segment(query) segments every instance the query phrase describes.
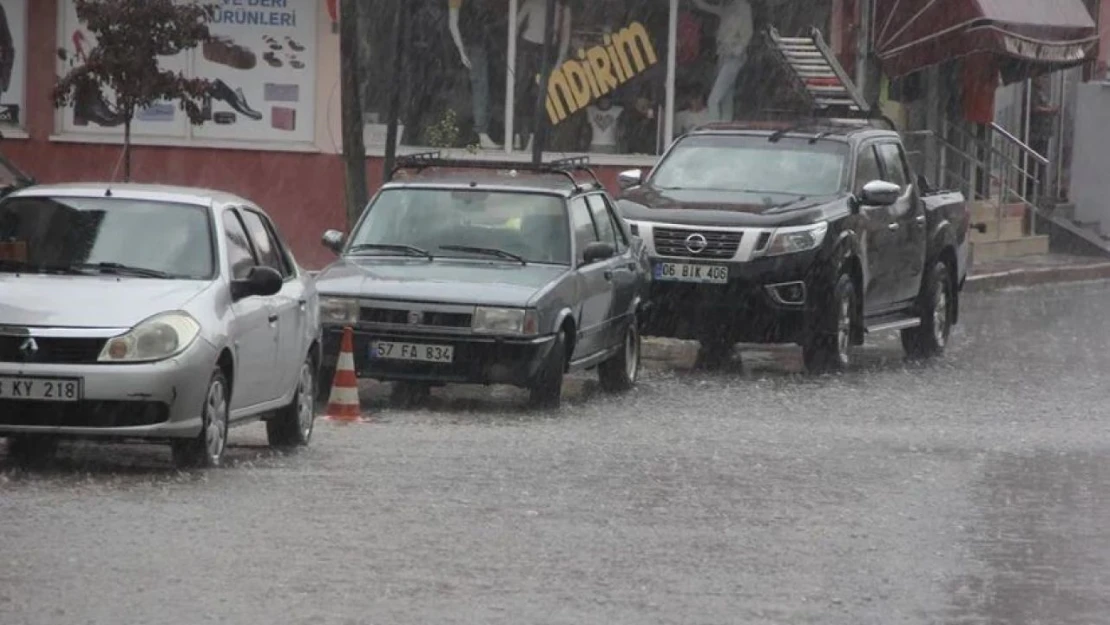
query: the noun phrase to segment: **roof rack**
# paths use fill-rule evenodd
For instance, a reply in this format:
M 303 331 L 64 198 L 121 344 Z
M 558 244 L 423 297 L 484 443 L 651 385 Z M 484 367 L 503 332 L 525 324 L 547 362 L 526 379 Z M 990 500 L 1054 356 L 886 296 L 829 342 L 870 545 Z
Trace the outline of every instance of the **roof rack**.
M 601 190 L 604 186 L 589 165 L 589 156 L 568 157 L 538 164 L 527 162 L 469 160 L 442 158 L 440 150 L 398 156 L 395 165 L 389 174 L 391 179 L 400 170 L 421 170 L 432 167 L 491 170 L 509 170 L 533 173 L 562 175 L 571 181 L 577 189 L 594 187 Z M 575 177 L 575 172 L 583 172 L 589 175 L 591 180 L 584 182 Z

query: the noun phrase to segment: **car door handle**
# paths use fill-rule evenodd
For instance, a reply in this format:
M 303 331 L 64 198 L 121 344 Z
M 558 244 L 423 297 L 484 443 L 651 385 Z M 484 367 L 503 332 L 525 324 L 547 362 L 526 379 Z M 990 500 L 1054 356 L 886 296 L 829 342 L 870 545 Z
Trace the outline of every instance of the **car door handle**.
M 892 231 L 896 231 L 900 229 L 900 224 L 896 222 L 888 224 L 888 230 Z
M 608 281 L 611 281 L 613 276 L 613 272 L 610 270 L 606 270 L 603 274 L 604 278 Z
M 268 321 L 272 324 L 277 322 L 280 316 L 276 313 L 271 313 L 268 317 Z
M 918 215 L 915 219 L 916 223 L 920 225 L 924 225 L 926 222 L 926 216 L 924 215 Z

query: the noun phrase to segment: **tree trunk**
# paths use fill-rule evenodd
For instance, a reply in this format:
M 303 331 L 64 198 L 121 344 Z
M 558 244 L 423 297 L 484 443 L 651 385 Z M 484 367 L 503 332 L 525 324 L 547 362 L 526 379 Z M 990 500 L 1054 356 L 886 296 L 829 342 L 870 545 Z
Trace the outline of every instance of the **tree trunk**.
M 124 164 L 124 182 L 130 182 L 131 178 L 131 128 L 132 118 L 130 113 L 125 120 L 124 129 L 124 150 L 123 154 Z
M 342 134 L 343 156 L 346 168 L 346 213 L 348 230 L 352 227 L 364 208 L 368 198 L 366 155 L 363 132 L 364 126 L 359 77 L 361 72 L 359 67 L 358 14 L 359 6 L 363 3 L 359 0 L 341 0 L 339 16 L 340 25 Z

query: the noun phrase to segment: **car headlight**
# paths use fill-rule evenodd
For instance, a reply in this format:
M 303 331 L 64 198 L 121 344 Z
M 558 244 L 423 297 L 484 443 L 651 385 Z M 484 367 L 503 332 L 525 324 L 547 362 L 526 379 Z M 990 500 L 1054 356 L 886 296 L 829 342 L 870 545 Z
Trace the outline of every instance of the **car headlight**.
M 319 307 L 321 322 L 326 323 L 352 324 L 358 322 L 360 314 L 360 307 L 357 301 L 353 299 L 343 298 L 324 297 L 320 299 Z
M 804 226 L 781 228 L 776 230 L 763 255 L 767 256 L 773 256 L 808 251 L 820 246 L 828 230 L 828 225 L 825 221 L 817 224 Z
M 176 311 L 157 315 L 140 323 L 125 334 L 109 339 L 100 353 L 98 361 L 121 363 L 158 361 L 178 355 L 190 346 L 199 334 L 200 324 L 186 312 Z
M 531 335 L 536 333 L 537 325 L 535 312 L 523 309 L 476 307 L 472 322 L 472 329 L 477 333 Z

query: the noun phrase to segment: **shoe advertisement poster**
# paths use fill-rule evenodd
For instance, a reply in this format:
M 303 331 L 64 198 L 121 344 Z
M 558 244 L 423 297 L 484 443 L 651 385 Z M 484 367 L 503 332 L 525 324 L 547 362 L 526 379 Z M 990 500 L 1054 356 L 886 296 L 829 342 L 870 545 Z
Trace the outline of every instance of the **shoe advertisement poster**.
M 65 133 L 123 136 L 123 119 L 113 106 L 114 94 L 109 87 L 105 86 L 98 90 L 80 94 L 74 106 L 62 109 L 63 120 L 62 129 Z M 159 103 L 137 112 L 132 122 L 132 133 L 134 137 L 169 137 L 185 139 L 189 136 L 188 120 L 184 112 L 179 110 L 176 103 Z M 59 51 L 60 75 L 84 63 L 87 53 L 95 47 L 97 41 L 78 19 L 74 1 L 64 0 L 63 4 L 61 40 L 58 44 Z M 159 63 L 162 69 L 189 74 L 190 64 L 189 53 L 167 57 L 159 57 Z
M 313 142 L 315 134 L 315 104 L 316 0 L 270 0 L 265 2 L 222 3 L 209 27 L 214 39 L 194 51 L 196 76 L 213 81 L 210 121 L 192 130 L 197 138 L 249 141 Z
M 5 128 L 24 126 L 24 99 L 26 79 L 27 23 L 27 0 L 0 0 L 0 132 Z
M 183 54 L 159 59 L 163 68 L 212 81 L 211 99 L 204 108 L 205 123 L 193 127 L 176 103 L 159 103 L 137 113 L 132 125 L 132 136 L 263 143 L 312 143 L 315 136 L 315 81 L 317 0 L 225 0 L 216 4 L 216 15 L 209 25 L 213 40 Z M 112 105 L 113 97 L 108 87 L 85 96 L 73 107 L 63 111 L 63 132 L 123 136 L 122 122 Z M 61 73 L 82 62 L 86 51 L 96 43 L 77 18 L 74 0 L 63 0 L 63 37 L 58 46 L 66 52 Z

